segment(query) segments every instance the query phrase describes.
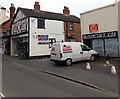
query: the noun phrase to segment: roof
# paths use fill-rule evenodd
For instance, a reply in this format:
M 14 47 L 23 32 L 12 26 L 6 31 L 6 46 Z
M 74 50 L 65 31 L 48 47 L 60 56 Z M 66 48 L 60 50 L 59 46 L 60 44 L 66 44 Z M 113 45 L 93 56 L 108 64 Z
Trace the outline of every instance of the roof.
M 2 23 L 2 25 L 6 24 L 10 21 L 11 21 L 9 18 L 8 20 Z
M 80 14 L 80 15 L 88 13 L 99 10 L 109 7 L 116 5 L 114 4 L 116 3 L 112 4 L 111 4 L 101 7 L 91 10 L 81 13 Z
M 80 18 L 77 17 L 73 15 L 67 15 L 59 13 L 50 12 L 44 11 L 36 11 L 32 9 L 20 8 L 19 6 L 18 10 L 21 10 L 26 17 L 31 17 L 42 18 L 47 19 L 58 20 L 66 22 L 69 22 L 80 23 Z
M 3 23 L 2 22 L 2 26 L 3 32 L 10 30 L 10 25 L 12 21 L 13 20 L 8 19 L 10 20 L 8 20 Z

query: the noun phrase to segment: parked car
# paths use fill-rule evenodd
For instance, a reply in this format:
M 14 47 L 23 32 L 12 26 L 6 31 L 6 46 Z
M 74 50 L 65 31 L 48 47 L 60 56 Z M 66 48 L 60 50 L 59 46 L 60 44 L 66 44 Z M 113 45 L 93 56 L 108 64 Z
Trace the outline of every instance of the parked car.
M 55 43 L 52 45 L 51 52 L 51 58 L 50 60 L 56 63 L 56 64 L 60 62 L 63 62 L 67 65 L 71 65 L 72 63 L 72 62 L 84 60 L 89 60 L 94 61 L 96 60 L 97 52 L 93 50 L 86 45 L 82 44 L 84 43 L 76 42 L 58 42 L 60 43 Z

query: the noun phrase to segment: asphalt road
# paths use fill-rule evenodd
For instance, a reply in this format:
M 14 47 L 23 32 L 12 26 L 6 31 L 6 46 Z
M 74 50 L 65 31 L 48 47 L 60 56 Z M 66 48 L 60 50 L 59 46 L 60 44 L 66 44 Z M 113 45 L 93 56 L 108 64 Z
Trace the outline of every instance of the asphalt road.
M 82 84 L 77 83 L 73 81 L 72 81 L 59 77 L 45 73 L 41 72 L 42 70 L 39 68 L 34 68 L 28 65 L 21 64 L 20 62 L 16 62 L 13 60 L 7 59 L 3 59 L 2 74 L 2 92 L 5 97 L 114 97 L 117 95 L 101 91 Z M 41 65 L 43 64 L 42 62 Z M 25 62 L 24 60 L 23 62 Z M 56 71 L 57 73 L 57 70 Z

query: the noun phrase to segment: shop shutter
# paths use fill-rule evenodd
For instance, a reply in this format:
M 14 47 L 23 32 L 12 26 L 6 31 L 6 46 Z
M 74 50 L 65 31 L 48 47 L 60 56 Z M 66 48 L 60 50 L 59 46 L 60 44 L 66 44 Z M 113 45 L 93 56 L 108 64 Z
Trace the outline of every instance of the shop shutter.
M 93 50 L 98 51 L 96 52 L 100 55 L 98 56 L 104 56 L 104 43 L 103 39 L 96 39 L 92 40 L 92 42 Z
M 110 39 L 105 39 L 105 52 L 107 55 L 107 52 L 109 56 L 112 57 L 118 57 L 118 39 L 116 38 L 108 38 Z

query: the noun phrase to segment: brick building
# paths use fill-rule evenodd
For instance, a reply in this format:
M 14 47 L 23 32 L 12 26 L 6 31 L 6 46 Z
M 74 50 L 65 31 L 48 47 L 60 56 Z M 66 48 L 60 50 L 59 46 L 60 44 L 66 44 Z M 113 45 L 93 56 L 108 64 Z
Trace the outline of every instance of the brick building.
M 65 41 L 81 41 L 81 34 L 80 25 L 80 21 L 79 23 L 69 22 L 64 22 L 64 27 L 65 37 Z M 70 11 L 68 7 L 64 6 L 63 13 L 64 15 L 69 16 L 70 15 Z
M 15 13 L 15 9 L 14 4 L 11 3 L 10 12 L 10 18 L 6 21 L 2 23 L 2 35 L 3 49 L 3 53 L 6 54 L 10 54 L 10 26 L 13 19 Z

